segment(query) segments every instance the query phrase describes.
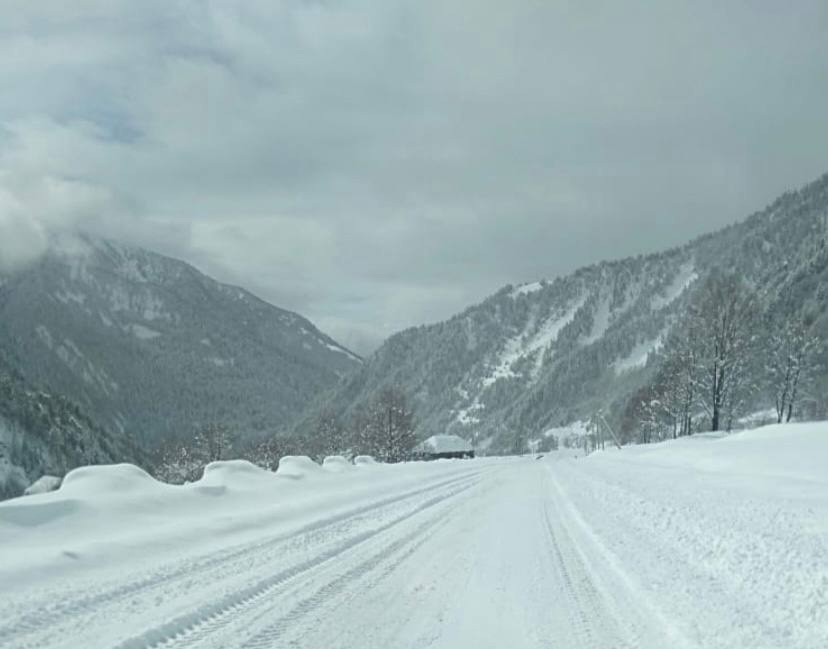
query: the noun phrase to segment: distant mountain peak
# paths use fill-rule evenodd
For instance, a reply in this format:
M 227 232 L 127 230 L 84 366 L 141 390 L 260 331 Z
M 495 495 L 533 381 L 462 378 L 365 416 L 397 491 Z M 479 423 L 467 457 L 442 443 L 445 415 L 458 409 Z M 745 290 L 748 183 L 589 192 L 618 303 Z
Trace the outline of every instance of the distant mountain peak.
M 81 235 L 54 239 L 45 255 L 34 264 L 6 277 L 0 288 L 0 345 L 26 379 L 78 401 L 99 425 L 143 442 L 190 433 L 200 422 L 219 421 L 229 424 L 240 434 L 283 429 L 312 400 L 359 366 L 362 360 L 298 314 L 267 303 L 242 288 L 217 282 L 183 261 L 115 241 Z

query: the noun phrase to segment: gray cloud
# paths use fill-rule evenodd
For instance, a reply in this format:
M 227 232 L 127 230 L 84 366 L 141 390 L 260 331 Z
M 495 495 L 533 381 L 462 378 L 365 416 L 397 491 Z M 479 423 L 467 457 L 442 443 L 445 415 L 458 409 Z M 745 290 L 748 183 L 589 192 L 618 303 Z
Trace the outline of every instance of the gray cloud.
M 395 329 L 448 316 L 506 283 L 554 276 L 600 259 L 660 249 L 747 215 L 781 193 L 826 171 L 828 88 L 825 79 L 827 10 L 823 2 L 799 2 L 792 8 L 769 2 L 732 3 L 466 2 L 359 0 L 340 2 L 80 2 L 64 10 L 57 4 L 4 0 L 0 6 L 0 264 L 10 267 L 40 254 L 47 232 L 79 227 L 130 240 L 187 259 L 219 278 L 244 284 L 278 305 L 296 309 L 363 353 Z

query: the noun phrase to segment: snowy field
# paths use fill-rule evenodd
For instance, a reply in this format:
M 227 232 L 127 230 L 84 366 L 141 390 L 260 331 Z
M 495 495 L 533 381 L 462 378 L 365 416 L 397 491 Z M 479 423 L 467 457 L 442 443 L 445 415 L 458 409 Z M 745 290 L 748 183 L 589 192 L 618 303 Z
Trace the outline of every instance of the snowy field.
M 722 438 L 702 436 L 656 445 L 601 452 L 586 458 L 554 453 L 539 461 L 528 458 L 462 460 L 387 466 L 329 460 L 323 468 L 301 459 L 290 460 L 274 475 L 240 462 L 213 464 L 199 483 L 182 487 L 163 485 L 131 466 L 87 468 L 70 473 L 59 491 L 0 503 L 0 648 L 50 648 L 244 647 L 357 648 L 668 648 L 820 649 L 828 646 L 828 424 L 768 426 Z

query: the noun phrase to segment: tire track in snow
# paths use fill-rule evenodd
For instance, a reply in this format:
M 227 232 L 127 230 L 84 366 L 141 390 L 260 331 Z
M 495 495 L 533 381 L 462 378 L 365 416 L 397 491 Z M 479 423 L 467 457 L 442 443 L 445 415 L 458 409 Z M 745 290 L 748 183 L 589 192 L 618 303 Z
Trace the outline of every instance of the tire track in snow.
M 180 616 L 116 645 L 115 649 L 154 649 L 158 647 L 190 647 L 195 646 L 235 620 L 254 616 L 262 605 L 266 607 L 268 598 L 274 596 L 286 585 L 300 577 L 325 565 L 370 541 L 381 536 L 422 513 L 426 512 L 470 489 L 479 482 L 474 479 L 469 479 L 456 487 L 427 500 L 408 512 L 374 529 L 359 533 L 316 556 L 260 580 L 253 584 L 229 594 L 217 601 Z M 411 542 L 439 521 L 439 515 L 436 520 L 430 519 L 405 536 L 388 546 L 383 547 L 373 560 L 378 563 L 383 558 Z M 296 609 L 310 610 L 315 599 L 311 598 L 300 603 Z M 339 586 L 347 585 L 344 580 Z
M 567 647 L 576 647 L 584 649 L 628 649 L 635 646 L 620 637 L 617 621 L 607 609 L 607 605 L 590 578 L 589 571 L 572 546 L 573 541 L 561 527 L 552 521 L 558 518 L 550 513 L 551 503 L 548 498 L 543 505 L 544 521 L 549 540 L 549 549 L 552 555 L 556 575 L 559 580 L 559 610 L 563 615 L 561 623 L 568 632 L 560 635 L 568 638 Z
M 0 648 L 13 647 L 19 649 L 48 645 L 49 639 L 42 636 L 45 630 L 52 636 L 58 635 L 58 626 L 65 623 L 89 622 L 108 608 L 140 595 L 147 597 L 154 591 L 170 587 L 178 581 L 192 580 L 194 576 L 202 580 L 218 581 L 227 576 L 239 574 L 239 570 L 252 572 L 262 563 L 268 562 L 275 551 L 283 552 L 287 546 L 301 546 L 307 544 L 310 539 L 356 522 L 360 519 L 441 489 L 447 489 L 475 481 L 480 471 L 470 471 L 447 479 L 441 479 L 420 487 L 354 508 L 287 532 L 282 532 L 263 541 L 259 540 L 230 550 L 222 549 L 194 559 L 187 559 L 157 570 L 150 574 L 110 589 L 99 590 L 92 593 L 80 589 L 48 593 L 49 603 L 30 610 L 15 621 L 0 624 Z
M 559 526 L 568 539 L 575 557 L 585 569 L 600 577 L 595 583 L 595 588 L 600 591 L 607 608 L 616 611 L 616 621 L 622 609 L 625 613 L 623 629 L 629 633 L 632 646 L 667 646 L 686 649 L 697 649 L 695 645 L 667 618 L 662 610 L 644 592 L 616 554 L 609 550 L 601 539 L 585 520 L 575 504 L 552 472 L 547 466 L 549 483 L 552 488 L 550 498 L 558 514 Z
M 243 649 L 269 649 L 300 622 L 332 599 L 357 583 L 362 587 L 362 581 L 384 567 L 379 578 L 392 572 L 395 565 L 412 554 L 437 532 L 439 528 L 446 524 L 445 517 L 434 517 L 420 524 L 411 532 L 384 547 L 378 552 L 373 553 L 366 559 L 342 573 L 315 590 L 312 594 L 301 599 L 289 612 L 256 633 L 240 645 Z M 311 579 L 310 583 L 319 580 Z
M 267 649 L 278 646 L 320 646 L 317 644 L 307 644 L 307 637 L 320 625 L 335 617 L 337 613 L 347 607 L 350 600 L 360 601 L 361 594 L 373 589 L 390 577 L 410 558 L 454 520 L 454 512 L 468 504 L 469 499 L 465 497 L 458 502 L 453 499 L 446 508 L 430 512 L 431 518 L 423 522 L 412 532 L 375 551 L 355 565 L 335 568 L 332 575 L 324 577 L 324 582 L 317 578 L 314 594 L 304 598 L 288 612 L 248 639 L 240 645 L 241 649 Z M 475 497 L 480 498 L 493 488 L 489 482 L 475 488 Z

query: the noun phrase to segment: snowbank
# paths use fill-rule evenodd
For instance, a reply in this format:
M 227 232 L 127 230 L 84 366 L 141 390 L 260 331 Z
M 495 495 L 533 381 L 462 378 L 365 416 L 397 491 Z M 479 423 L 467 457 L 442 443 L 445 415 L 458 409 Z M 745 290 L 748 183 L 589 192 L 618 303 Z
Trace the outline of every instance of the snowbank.
M 238 491 L 265 491 L 272 488 L 278 481 L 275 474 L 245 460 L 234 460 L 230 461 L 218 461 L 208 464 L 205 468 L 201 479 L 188 487 L 201 493 L 215 495 L 220 495 L 231 489 Z
M 628 446 L 619 451 L 614 447 L 589 455 L 589 461 L 634 463 L 735 476 L 745 476 L 828 482 L 828 422 L 776 424 L 734 433 L 712 433 L 700 434 L 650 445 Z
M 24 495 L 34 495 L 51 492 L 56 490 L 61 486 L 62 478 L 56 476 L 44 475 L 24 490 Z
M 209 463 L 201 480 L 181 486 L 159 482 L 139 467 L 127 464 L 81 467 L 68 473 L 58 490 L 0 501 L 0 582 L 10 587 L 34 584 L 44 571 L 76 569 L 80 570 L 117 569 L 127 560 L 133 567 L 142 560 L 153 566 L 166 555 L 183 556 L 231 539 L 244 540 L 262 533 L 263 525 L 277 528 L 280 534 L 308 523 L 386 496 L 390 489 L 419 489 L 424 476 L 438 477 L 451 470 L 416 463 L 396 465 L 389 471 L 358 470 L 341 457 L 327 458 L 323 467 L 304 456 L 283 457 L 275 473 L 241 460 Z M 375 464 L 370 457 L 356 459 L 356 466 L 367 467 Z M 66 557 L 72 557 L 73 566 L 66 565 Z
M 280 459 L 276 475 L 296 479 L 300 479 L 312 476 L 319 475 L 322 471 L 322 467 L 306 456 L 286 456 Z
M 328 456 L 323 461 L 322 468 L 333 473 L 339 473 L 351 470 L 355 467 L 347 459 L 341 456 Z
M 116 496 L 127 493 L 138 493 L 142 494 L 163 489 L 168 486 L 156 480 L 145 471 L 134 465 L 128 464 L 88 466 L 75 469 L 69 472 L 64 478 L 59 491 L 64 495 L 79 498 L 96 498 Z
M 634 608 L 673 630 L 678 647 L 779 647 L 805 649 L 828 646 L 828 493 L 828 422 L 777 425 L 731 434 L 703 434 L 657 444 L 606 450 L 577 460 L 550 453 L 547 465 L 555 492 L 561 501 L 564 519 L 590 565 L 612 567 L 597 578 L 608 592 L 619 593 L 618 606 L 623 608 L 631 595 L 635 600 Z

